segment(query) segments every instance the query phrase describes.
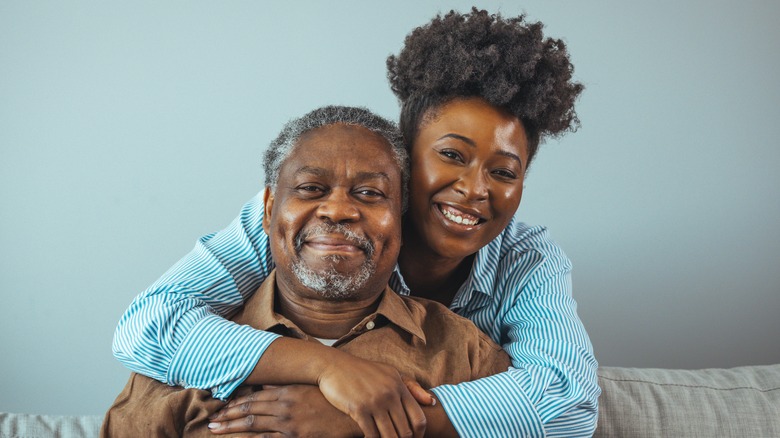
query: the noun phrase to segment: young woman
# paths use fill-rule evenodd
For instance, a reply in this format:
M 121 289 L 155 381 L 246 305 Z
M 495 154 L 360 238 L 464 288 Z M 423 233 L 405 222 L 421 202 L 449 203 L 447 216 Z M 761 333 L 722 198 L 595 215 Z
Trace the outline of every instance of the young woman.
M 572 67 L 563 42 L 543 37 L 541 23 L 526 23 L 523 17 L 507 18 L 474 9 L 469 14 L 450 13 L 412 31 L 399 55 L 388 58 L 389 80 L 402 105 L 400 124 L 411 157 L 410 200 L 403 226 L 403 246 L 391 285 L 397 292 L 438 300 L 472 321 L 510 354 L 514 367 L 498 375 L 463 384 L 431 388 L 437 403 L 421 411 L 396 372 L 313 343 L 304 343 L 230 323 L 223 318 L 241 306 L 272 269 L 268 243 L 261 226 L 263 218 L 262 193 L 245 205 L 240 215 L 226 230 L 201 238 L 193 251 L 135 300 L 120 321 L 114 341 L 115 356 L 132 370 L 171 384 L 211 389 L 216 397 L 226 399 L 239 384 L 315 384 L 318 388 L 285 387 L 261 391 L 250 399 L 237 400 L 214 421 L 214 432 L 276 430 L 321 422 L 334 434 L 348 422 L 331 420 L 340 411 L 349 415 L 367 436 L 418 435 L 424 430 L 467 436 L 591 436 L 595 427 L 598 394 L 595 358 L 571 296 L 570 261 L 542 227 L 531 227 L 513 219 L 522 195 L 524 177 L 542 139 L 573 129 L 578 123 L 573 105 L 583 86 L 571 81 Z M 276 416 L 281 400 L 295 416 L 298 426 L 286 424 Z M 422 405 L 432 403 L 410 382 L 406 382 Z

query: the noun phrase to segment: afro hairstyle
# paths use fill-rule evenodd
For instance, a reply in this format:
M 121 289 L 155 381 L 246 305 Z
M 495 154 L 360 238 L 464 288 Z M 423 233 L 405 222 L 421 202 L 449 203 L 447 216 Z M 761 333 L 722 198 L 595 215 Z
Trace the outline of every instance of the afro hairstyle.
M 429 23 L 415 29 L 406 37 L 403 49 L 398 55 L 392 55 L 387 58 L 388 76 L 392 88 L 402 105 L 400 124 L 407 148 L 411 147 L 420 124 L 435 114 L 435 110 L 453 99 L 464 98 L 480 98 L 508 112 L 521 120 L 528 136 L 529 160 L 535 155 L 541 140 L 578 129 L 579 121 L 574 108 L 574 102 L 583 89 L 583 85 L 572 81 L 573 68 L 563 40 L 544 38 L 542 22 L 528 23 L 523 15 L 511 19 L 472 7 L 472 12 L 465 15 L 452 10 L 444 16 L 438 15 Z

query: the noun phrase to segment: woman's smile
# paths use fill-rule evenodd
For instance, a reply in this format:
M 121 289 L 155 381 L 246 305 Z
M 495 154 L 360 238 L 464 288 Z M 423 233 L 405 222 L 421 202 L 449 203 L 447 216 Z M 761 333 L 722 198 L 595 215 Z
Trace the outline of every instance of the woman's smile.
M 485 221 L 476 215 L 467 213 L 462 210 L 452 206 L 443 204 L 435 204 L 438 209 L 446 219 L 459 225 L 462 225 L 471 229 L 476 226 L 481 222 Z

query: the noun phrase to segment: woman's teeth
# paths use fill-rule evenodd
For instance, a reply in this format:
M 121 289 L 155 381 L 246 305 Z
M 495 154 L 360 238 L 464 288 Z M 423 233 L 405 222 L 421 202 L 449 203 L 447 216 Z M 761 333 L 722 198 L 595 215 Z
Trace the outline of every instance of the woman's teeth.
M 440 210 L 447 219 L 456 223 L 466 225 L 472 226 L 478 224 L 478 218 L 466 217 L 459 215 L 453 213 L 443 207 L 440 207 Z

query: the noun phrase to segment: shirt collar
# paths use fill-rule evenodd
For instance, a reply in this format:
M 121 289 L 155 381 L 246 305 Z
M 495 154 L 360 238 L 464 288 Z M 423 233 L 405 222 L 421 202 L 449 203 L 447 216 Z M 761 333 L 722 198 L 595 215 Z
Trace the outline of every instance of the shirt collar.
M 246 302 L 244 307 L 232 320 L 237 323 L 248 325 L 259 330 L 276 331 L 281 327 L 286 329 L 296 337 L 304 339 L 313 339 L 301 330 L 290 320 L 274 311 L 276 280 L 276 271 L 274 270 L 260 286 L 254 295 Z M 363 333 L 386 321 L 395 325 L 401 329 L 420 339 L 424 344 L 426 340 L 422 327 L 422 316 L 417 312 L 413 312 L 407 302 L 397 294 L 388 285 L 383 293 L 376 311 L 367 316 L 340 339 L 338 343 Z
M 500 256 L 504 238 L 504 232 L 502 232 L 476 253 L 469 275 L 456 294 L 450 307 L 452 309 L 456 309 L 464 307 L 468 302 L 472 301 L 472 297 L 475 292 L 483 294 L 487 296 L 492 296 L 498 271 L 500 268 Z M 513 226 L 514 217 L 506 228 Z
M 469 275 L 458 291 L 449 307 L 454 310 L 465 306 L 472 298 L 474 291 L 488 296 L 492 296 L 499 267 L 499 257 L 504 238 L 504 231 L 476 253 Z M 405 282 L 397 263 L 390 279 L 390 286 L 401 295 L 410 295 L 411 291 Z M 513 217 L 507 227 L 512 227 L 515 220 Z

